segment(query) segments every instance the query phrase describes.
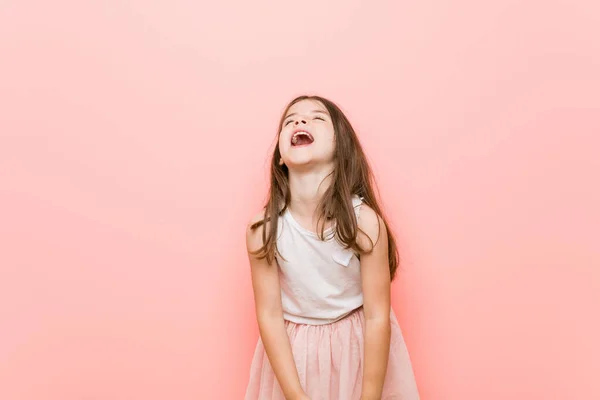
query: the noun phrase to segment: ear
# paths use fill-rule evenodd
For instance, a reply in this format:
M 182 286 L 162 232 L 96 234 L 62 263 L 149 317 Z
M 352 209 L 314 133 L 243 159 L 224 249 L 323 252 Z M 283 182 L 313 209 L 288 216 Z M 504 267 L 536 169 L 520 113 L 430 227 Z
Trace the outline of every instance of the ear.
M 279 163 L 280 166 L 284 165 L 284 162 L 282 158 L 280 158 Z

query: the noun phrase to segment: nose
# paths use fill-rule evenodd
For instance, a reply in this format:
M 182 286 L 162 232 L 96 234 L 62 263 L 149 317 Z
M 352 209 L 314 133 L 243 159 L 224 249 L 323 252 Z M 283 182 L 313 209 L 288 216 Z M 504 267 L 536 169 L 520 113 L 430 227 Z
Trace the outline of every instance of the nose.
M 301 122 L 302 124 L 306 124 L 307 122 L 303 119 L 299 120 L 297 120 L 295 121 L 295 125 L 297 125 Z

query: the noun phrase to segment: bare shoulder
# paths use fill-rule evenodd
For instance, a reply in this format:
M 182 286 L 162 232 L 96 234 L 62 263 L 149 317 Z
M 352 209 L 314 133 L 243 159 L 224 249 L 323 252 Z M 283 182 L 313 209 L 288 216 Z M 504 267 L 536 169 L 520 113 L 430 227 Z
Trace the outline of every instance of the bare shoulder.
M 358 243 L 362 248 L 371 249 L 373 245 L 377 246 L 387 239 L 387 231 L 383 218 L 369 206 L 362 203 L 358 220 L 358 226 L 360 231 L 357 239 Z
M 265 213 L 265 209 L 262 209 L 261 211 L 252 216 L 247 225 L 246 230 L 246 243 L 248 251 L 255 251 L 262 247 L 263 242 L 262 241 L 263 229 L 266 227 L 263 225 L 256 225 L 264 220 Z
M 265 215 L 265 209 L 263 208 L 257 213 L 252 216 L 247 225 L 247 229 L 249 230 L 257 223 L 263 220 Z

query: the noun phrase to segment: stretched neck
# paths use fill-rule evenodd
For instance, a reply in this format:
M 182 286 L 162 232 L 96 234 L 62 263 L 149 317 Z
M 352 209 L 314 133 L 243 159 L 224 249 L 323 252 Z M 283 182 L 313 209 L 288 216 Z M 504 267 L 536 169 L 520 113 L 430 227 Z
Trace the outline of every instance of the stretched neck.
M 290 170 L 288 175 L 291 198 L 289 208 L 297 215 L 308 218 L 314 217 L 316 208 L 324 193 L 331 185 L 333 166 L 328 166 L 322 168 L 305 171 L 296 171 Z

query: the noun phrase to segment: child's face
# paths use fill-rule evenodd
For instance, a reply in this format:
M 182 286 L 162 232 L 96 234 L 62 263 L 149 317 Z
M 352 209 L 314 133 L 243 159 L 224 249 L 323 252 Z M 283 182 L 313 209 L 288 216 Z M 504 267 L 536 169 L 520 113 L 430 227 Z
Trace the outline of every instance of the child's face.
M 331 118 L 326 108 L 319 101 L 311 100 L 303 100 L 290 107 L 285 116 L 279 138 L 279 150 L 284 163 L 289 168 L 304 166 L 308 164 L 327 164 L 333 161 L 335 146 L 335 138 L 334 129 Z

